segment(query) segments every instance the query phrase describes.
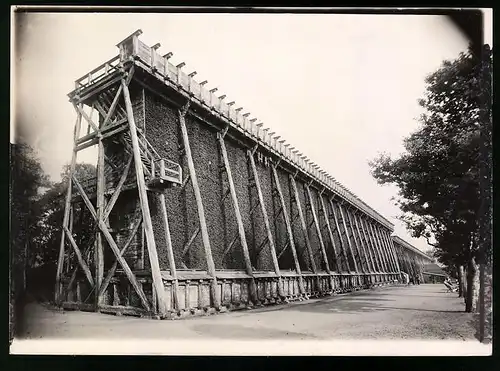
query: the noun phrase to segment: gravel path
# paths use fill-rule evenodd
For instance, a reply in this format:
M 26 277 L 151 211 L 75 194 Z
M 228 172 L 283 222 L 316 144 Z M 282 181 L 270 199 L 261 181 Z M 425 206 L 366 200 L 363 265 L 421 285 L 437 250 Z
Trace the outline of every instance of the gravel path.
M 464 312 L 463 300 L 454 293 L 446 293 L 443 285 L 428 285 L 380 288 L 281 306 L 267 307 L 259 309 L 172 321 L 160 321 L 130 317 L 72 311 L 65 312 L 48 308 L 37 304 L 31 304 L 26 308 L 25 339 L 85 339 L 110 340 L 126 338 L 160 340 L 199 340 L 203 339 L 226 340 L 299 340 L 303 339 L 316 340 L 397 340 L 401 339 L 426 340 L 475 340 L 474 316 Z

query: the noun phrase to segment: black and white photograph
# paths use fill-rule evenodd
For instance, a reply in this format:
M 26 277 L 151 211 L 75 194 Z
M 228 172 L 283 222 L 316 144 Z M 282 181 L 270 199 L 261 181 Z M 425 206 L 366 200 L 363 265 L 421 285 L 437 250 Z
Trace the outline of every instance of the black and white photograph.
M 94 354 L 217 355 L 488 356 L 492 354 L 492 302 L 493 280 L 492 147 L 493 9 L 291 8 L 60 7 L 12 6 L 11 13 L 10 258 L 10 354 Z

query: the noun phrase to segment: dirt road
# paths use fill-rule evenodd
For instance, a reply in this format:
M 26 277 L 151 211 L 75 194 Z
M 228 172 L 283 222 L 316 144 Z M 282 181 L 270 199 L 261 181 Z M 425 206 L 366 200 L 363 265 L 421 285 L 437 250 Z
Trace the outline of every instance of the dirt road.
M 441 339 L 474 340 L 475 331 L 473 315 L 464 313 L 463 301 L 454 293 L 446 293 L 443 285 L 434 284 L 416 286 L 380 288 L 293 304 L 195 318 L 171 321 L 167 320 L 161 321 L 121 316 L 91 313 L 54 310 L 37 304 L 31 304 L 27 309 L 25 339 L 120 339 L 127 338 L 160 340 L 183 339 L 257 340 L 284 339 L 289 340 L 312 339 L 316 340 L 383 339 L 414 339 L 437 340 Z

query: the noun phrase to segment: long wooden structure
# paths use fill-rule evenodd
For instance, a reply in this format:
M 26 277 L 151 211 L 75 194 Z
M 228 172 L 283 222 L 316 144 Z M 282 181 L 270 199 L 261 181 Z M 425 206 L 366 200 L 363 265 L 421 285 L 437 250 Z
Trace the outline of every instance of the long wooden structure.
M 77 115 L 56 280 L 56 302 L 65 308 L 164 318 L 173 318 L 310 298 L 395 283 L 403 270 L 416 275 L 423 260 L 410 248 L 391 236 L 393 225 L 325 172 L 249 116 L 222 95 L 195 80 L 196 72 L 183 72 L 184 63 L 172 65 L 172 52 L 160 57 L 158 44 L 150 48 L 138 38 L 142 32 L 138 30 L 117 45 L 120 54 L 76 80 L 75 89 L 68 95 Z M 77 179 L 75 169 L 79 151 L 98 145 L 97 173 L 94 179 Z M 81 228 L 83 218 L 90 218 L 94 224 L 93 232 Z

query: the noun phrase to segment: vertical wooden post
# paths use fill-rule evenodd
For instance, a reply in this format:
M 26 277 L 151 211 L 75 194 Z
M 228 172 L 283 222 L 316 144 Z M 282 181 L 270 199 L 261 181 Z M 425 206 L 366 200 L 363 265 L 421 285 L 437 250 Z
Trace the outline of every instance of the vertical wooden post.
M 160 270 L 155 240 L 149 207 L 147 194 L 142 163 L 137 132 L 129 90 L 124 79 L 122 80 L 123 93 L 129 125 L 133 151 L 138 190 L 142 212 L 148 251 L 154 288 L 156 291 L 158 303 L 158 310 L 160 315 L 166 314 L 165 292 Z
M 102 135 L 98 132 L 98 149 L 97 172 L 96 207 L 97 219 L 102 221 L 105 207 L 105 200 L 104 196 L 105 190 L 104 156 L 104 145 L 102 139 Z M 95 280 L 95 287 L 94 291 L 95 297 L 95 310 L 98 311 L 102 301 L 102 296 L 99 295 L 100 289 L 104 276 L 104 250 L 102 234 L 99 228 L 96 232 L 96 238 L 94 254 L 94 260 L 96 273 Z
M 350 265 L 346 247 L 344 242 L 340 228 L 339 222 L 335 208 L 333 202 L 334 201 L 330 199 L 330 205 L 334 219 L 335 225 L 339 236 L 341 247 L 342 254 L 345 264 L 346 269 L 347 267 L 347 272 L 351 273 L 352 271 Z
M 315 209 L 312 196 L 309 185 L 306 185 L 306 189 L 309 200 L 311 211 L 318 236 L 320 247 L 326 270 L 329 275 L 331 290 L 334 291 L 335 287 L 334 281 L 331 273 L 327 256 L 324 243 Z M 321 198 L 321 194 L 319 197 Z
M 281 274 L 278 262 L 274 241 L 271 230 L 267 212 L 264 201 L 260 184 L 260 182 L 252 151 L 248 149 L 247 154 L 251 167 L 256 189 L 257 191 L 258 199 L 262 214 L 266 231 L 268 241 L 270 248 L 275 274 L 279 277 L 281 277 Z
M 70 171 L 68 179 L 68 183 L 63 220 L 63 227 L 61 233 L 61 238 L 56 275 L 55 296 L 55 302 L 60 305 L 61 301 L 61 295 L 62 291 L 61 280 L 61 276 L 64 263 L 65 250 L 64 246 L 65 242 L 65 234 L 64 227 L 67 227 L 69 220 L 71 198 L 72 196 L 72 176 L 75 169 L 77 154 L 77 141 L 79 137 L 81 128 L 81 122 L 82 116 L 80 112 L 78 112 L 74 130 L 74 139 L 72 157 L 70 165 Z
M 285 202 L 276 168 L 273 164 L 272 171 L 281 206 L 283 215 L 284 215 L 285 224 L 288 236 L 288 239 L 292 253 L 296 272 L 299 278 L 299 289 L 302 294 L 306 293 L 305 291 L 303 279 L 294 241 L 293 233 L 290 220 L 288 213 L 286 209 Z
M 167 250 L 167 257 L 169 265 L 171 275 L 173 279 L 173 292 L 174 306 L 176 310 L 180 310 L 179 299 L 179 285 L 177 275 L 172 243 L 171 238 L 169 227 L 168 216 L 166 206 L 166 202 L 164 193 L 160 193 L 159 198 L 165 235 L 166 244 Z
M 232 203 L 237 223 L 241 246 L 242 247 L 246 273 L 251 277 L 250 282 L 250 293 L 255 304 L 258 301 L 256 284 L 252 268 L 245 232 L 235 188 L 228 158 L 225 144 L 223 136 L 217 132 L 217 136 L 222 155 L 225 170 L 227 176 Z
M 179 120 L 185 154 L 187 159 L 191 183 L 193 187 L 195 197 L 197 206 L 200 228 L 208 272 L 211 277 L 211 294 L 214 307 L 218 310 L 221 306 L 219 298 L 217 295 L 217 282 L 215 265 L 213 260 L 207 226 L 201 194 L 194 164 L 185 120 L 185 116 L 189 108 L 190 102 L 188 102 L 184 108 L 178 112 L 179 116 Z
M 342 270 L 340 262 L 339 255 L 337 252 L 337 248 L 334 239 L 333 234 L 329 220 L 329 216 L 322 195 L 320 195 L 320 203 L 322 212 L 324 216 L 329 238 L 334 252 L 335 258 L 335 264 L 337 273 L 341 273 Z
M 318 281 L 318 290 L 319 288 L 319 278 L 314 258 L 314 256 L 310 242 L 306 224 L 304 216 L 302 210 L 295 179 L 290 173 L 289 177 L 294 193 L 295 202 L 297 206 L 300 221 L 304 236 L 306 247 L 309 255 L 311 268 L 313 273 L 317 275 Z

